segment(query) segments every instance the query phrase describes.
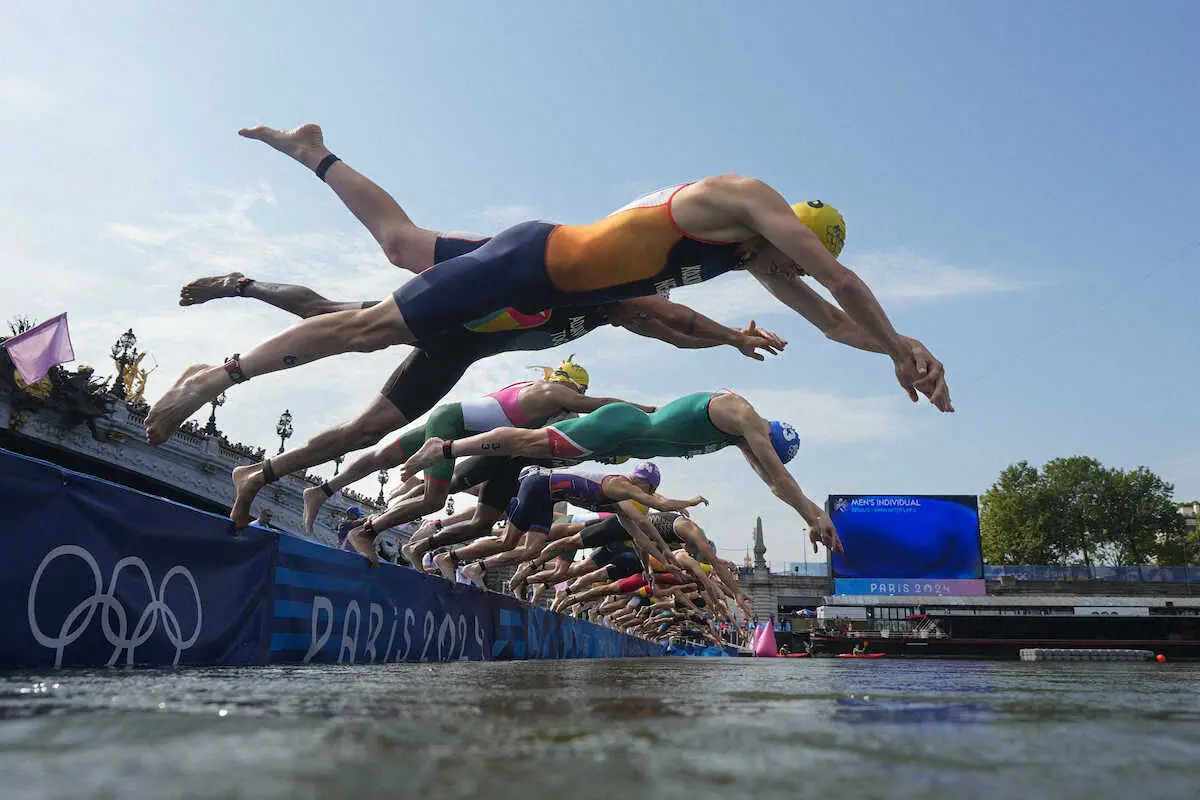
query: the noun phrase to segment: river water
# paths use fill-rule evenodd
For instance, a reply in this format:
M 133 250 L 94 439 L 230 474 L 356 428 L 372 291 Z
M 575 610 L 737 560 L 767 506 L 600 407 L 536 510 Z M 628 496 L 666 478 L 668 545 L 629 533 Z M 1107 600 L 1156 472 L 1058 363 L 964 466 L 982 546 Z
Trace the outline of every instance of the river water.
M 1166 664 L 710 659 L 674 659 L 405 665 L 17 672 L 0 673 L 0 798 L 334 798 L 406 797 L 535 800 L 539 798 L 825 798 L 1194 798 L 1200 795 L 1200 665 Z

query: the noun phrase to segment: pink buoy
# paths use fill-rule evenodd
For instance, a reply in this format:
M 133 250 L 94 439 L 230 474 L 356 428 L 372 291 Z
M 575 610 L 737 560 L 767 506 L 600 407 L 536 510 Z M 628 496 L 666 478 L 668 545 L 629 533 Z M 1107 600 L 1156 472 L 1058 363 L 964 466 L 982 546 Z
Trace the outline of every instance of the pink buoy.
M 762 632 L 755 643 L 754 652 L 757 657 L 778 657 L 778 652 L 772 623 L 765 623 Z

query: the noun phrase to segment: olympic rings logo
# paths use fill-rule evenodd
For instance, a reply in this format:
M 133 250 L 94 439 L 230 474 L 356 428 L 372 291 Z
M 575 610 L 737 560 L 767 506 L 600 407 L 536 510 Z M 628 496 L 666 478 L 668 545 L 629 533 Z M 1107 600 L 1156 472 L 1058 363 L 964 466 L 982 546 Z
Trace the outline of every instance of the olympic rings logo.
M 160 618 L 168 640 L 175 649 L 174 664 L 178 664 L 181 653 L 195 644 L 202 630 L 202 603 L 197 583 L 191 572 L 183 566 L 176 566 L 167 571 L 156 592 L 150 571 L 144 560 L 133 556 L 123 558 L 116 563 L 105 592 L 101 571 L 97 562 L 89 551 L 77 545 L 62 545 L 51 550 L 44 558 L 34 574 L 28 596 L 28 618 L 32 634 L 38 643 L 56 652 L 55 667 L 61 667 L 65 649 L 82 636 L 98 610 L 102 609 L 100 620 L 104 636 L 115 649 L 106 666 L 115 665 L 122 652 L 126 652 L 126 665 L 133 665 L 135 649 L 148 641 L 158 626 Z M 91 595 L 80 602 L 64 619 L 56 636 L 50 636 L 43 632 L 36 619 L 36 597 L 43 574 L 49 565 L 57 559 L 72 556 L 81 559 L 91 569 L 93 589 Z M 122 572 L 128 568 L 134 569 L 144 577 L 151 597 L 131 631 L 126 608 L 113 592 Z M 177 615 L 165 602 L 167 585 L 178 575 L 190 585 L 195 599 L 196 611 L 195 629 L 185 641 Z

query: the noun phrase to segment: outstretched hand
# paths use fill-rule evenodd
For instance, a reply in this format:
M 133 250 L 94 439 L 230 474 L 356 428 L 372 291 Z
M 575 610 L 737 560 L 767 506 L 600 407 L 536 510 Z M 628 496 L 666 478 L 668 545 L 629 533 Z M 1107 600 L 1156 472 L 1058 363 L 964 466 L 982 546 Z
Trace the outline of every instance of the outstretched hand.
M 767 330 L 758 328 L 752 319 L 749 324 L 739 331 L 742 336 L 738 348 L 742 354 L 755 360 L 761 361 L 765 360 L 765 356 L 758 352 L 759 348 L 770 354 L 775 355 L 786 347 L 787 342 L 772 332 Z
M 931 403 L 941 411 L 950 413 L 954 411 L 945 377 L 944 366 L 919 340 L 904 337 L 909 346 L 909 358 L 897 361 L 895 367 L 897 380 L 913 402 L 918 402 L 920 395 L 928 397 Z
M 818 552 L 818 543 L 824 544 L 832 553 L 843 553 L 844 549 L 837 533 L 836 529 L 828 515 L 822 513 L 819 518 L 809 523 L 809 536 L 813 549 L 814 554 Z
M 690 518 L 687 509 L 701 504 L 708 505 L 709 501 L 702 496 L 697 496 L 689 500 L 670 500 L 665 504 L 671 507 L 666 510 L 680 513 L 682 516 Z

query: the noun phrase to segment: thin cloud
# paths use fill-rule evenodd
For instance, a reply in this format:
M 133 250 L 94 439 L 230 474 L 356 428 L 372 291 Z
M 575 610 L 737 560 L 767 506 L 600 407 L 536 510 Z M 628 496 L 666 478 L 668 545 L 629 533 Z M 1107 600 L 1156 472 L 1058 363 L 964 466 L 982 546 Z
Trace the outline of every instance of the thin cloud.
M 933 300 L 963 295 L 1022 291 L 1037 285 L 1008 275 L 999 275 L 982 269 L 961 267 L 944 263 L 901 250 L 865 253 L 855 258 L 853 266 L 881 300 Z
M 1021 292 L 1038 284 L 976 268 L 959 267 L 916 255 L 904 250 L 865 253 L 849 263 L 884 305 L 920 301 L 930 302 L 968 295 Z M 721 321 L 740 318 L 790 312 L 747 273 L 741 272 L 723 276 L 703 285 L 675 290 L 671 297 Z M 807 284 L 831 301 L 829 294 L 810 277 Z
M 7 74 L 0 74 L 0 119 L 14 120 L 19 119 L 38 119 L 61 106 L 63 102 L 59 96 L 44 86 L 27 78 Z
M 479 211 L 468 215 L 469 219 L 478 220 L 487 231 L 494 232 L 507 228 L 520 222 L 540 218 L 539 212 L 535 207 L 521 204 L 511 204 L 507 205 L 490 205 Z

